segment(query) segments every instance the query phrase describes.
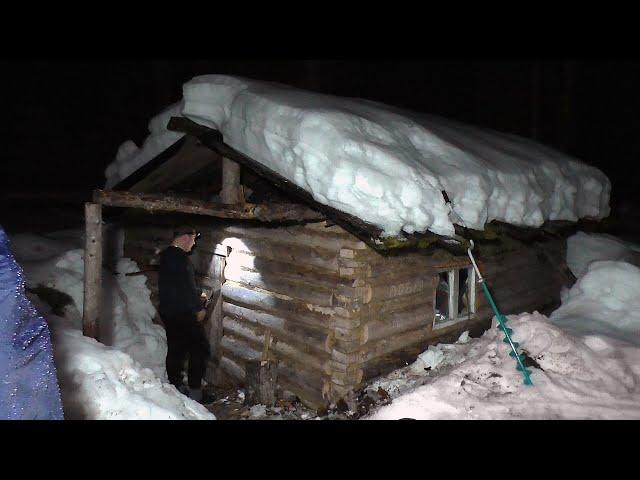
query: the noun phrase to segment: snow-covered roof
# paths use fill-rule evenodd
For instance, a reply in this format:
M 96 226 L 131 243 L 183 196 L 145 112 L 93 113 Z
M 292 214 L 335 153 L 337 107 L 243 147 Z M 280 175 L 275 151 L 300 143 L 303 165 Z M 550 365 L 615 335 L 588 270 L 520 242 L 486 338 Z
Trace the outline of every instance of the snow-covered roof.
M 600 219 L 609 215 L 610 181 L 601 171 L 547 146 L 516 136 L 478 128 L 430 115 L 411 112 L 368 100 L 337 97 L 300 90 L 284 85 L 221 75 L 198 76 L 183 85 L 183 99 L 150 120 L 150 134 L 140 149 L 131 140 L 122 144 L 115 160 L 106 170 L 108 189 L 174 143 L 184 134 L 166 130 L 169 117 L 180 115 L 222 132 L 226 144 L 271 169 L 310 193 L 316 201 L 352 215 L 381 228 L 385 235 L 431 231 L 440 235 L 453 235 L 454 227 L 440 191 L 446 191 L 467 227 L 482 230 L 487 222 L 496 220 L 515 225 L 537 227 L 549 219 L 574 221 L 585 217 Z

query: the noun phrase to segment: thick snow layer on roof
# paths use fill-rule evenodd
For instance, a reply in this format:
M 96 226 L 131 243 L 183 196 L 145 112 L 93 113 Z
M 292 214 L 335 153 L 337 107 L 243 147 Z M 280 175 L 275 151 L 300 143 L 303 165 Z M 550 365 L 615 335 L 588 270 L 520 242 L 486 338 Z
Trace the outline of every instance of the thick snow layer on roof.
M 192 79 L 183 86 L 183 101 L 151 120 L 152 132 L 141 151 L 130 142 L 123 143 L 116 160 L 107 170 L 107 187 L 116 183 L 151 158 L 162 145 L 179 137 L 160 132 L 168 113 L 181 111 L 183 116 L 221 131 L 227 144 L 267 166 L 311 193 L 317 201 L 354 215 L 383 229 L 386 235 L 428 231 L 449 236 L 455 232 L 440 190 L 446 190 L 467 227 L 479 229 L 493 219 L 517 225 L 538 226 L 548 220 L 576 220 L 584 217 L 603 218 L 609 214 L 610 182 L 602 172 L 548 147 L 519 137 L 481 129 L 436 117 L 402 110 L 371 101 L 318 94 L 277 84 L 220 75 L 206 75 Z
M 43 286 L 68 294 L 72 302 L 64 308 L 63 316 L 54 314 L 44 300 L 35 294 L 30 294 L 30 299 L 49 323 L 65 415 L 66 419 L 216 419 L 207 409 L 182 394 L 173 386 L 167 382 L 165 365 L 166 351 L 166 336 L 162 327 L 151 322 L 155 313 L 143 275 L 126 277 L 125 273 L 139 270 L 131 259 L 120 259 L 117 267 L 118 275 L 103 271 L 103 317 L 101 335 L 109 346 L 82 335 L 81 318 L 83 295 L 83 251 L 80 247 L 81 235 L 77 230 L 45 235 L 21 234 L 10 237 L 15 254 L 24 268 L 26 285 L 32 289 Z

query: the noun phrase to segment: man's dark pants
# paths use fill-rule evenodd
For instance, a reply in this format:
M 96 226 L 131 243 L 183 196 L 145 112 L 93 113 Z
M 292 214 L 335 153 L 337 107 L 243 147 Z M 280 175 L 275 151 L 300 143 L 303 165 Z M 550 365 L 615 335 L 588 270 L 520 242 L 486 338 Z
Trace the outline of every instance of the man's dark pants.
M 166 363 L 167 372 L 170 383 L 177 387 L 182 385 L 181 373 L 185 358 L 189 354 L 188 381 L 189 388 L 196 389 L 201 388 L 201 381 L 205 374 L 206 368 L 206 362 L 210 352 L 209 345 L 204 330 L 203 324 L 197 321 L 195 314 L 188 314 L 161 316 L 166 330 L 168 349 Z

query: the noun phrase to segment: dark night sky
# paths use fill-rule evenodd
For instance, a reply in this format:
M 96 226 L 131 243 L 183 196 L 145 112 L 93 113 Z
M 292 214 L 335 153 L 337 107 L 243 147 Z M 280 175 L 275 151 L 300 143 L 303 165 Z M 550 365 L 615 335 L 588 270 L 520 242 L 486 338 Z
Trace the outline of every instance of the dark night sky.
M 350 61 L 237 60 L 205 61 L 134 60 L 120 61 L 17 61 L 0 61 L 0 89 L 3 93 L 2 158 L 2 190 L 89 191 L 104 184 L 104 167 L 114 159 L 119 144 L 131 138 L 139 145 L 146 135 L 148 120 L 165 106 L 181 98 L 181 85 L 196 75 L 208 73 L 233 74 L 280 82 L 332 94 L 368 98 L 412 109 L 441 115 L 474 124 L 538 139 L 602 169 L 612 179 L 615 197 L 633 198 L 640 169 L 638 159 L 640 151 L 640 61 Z

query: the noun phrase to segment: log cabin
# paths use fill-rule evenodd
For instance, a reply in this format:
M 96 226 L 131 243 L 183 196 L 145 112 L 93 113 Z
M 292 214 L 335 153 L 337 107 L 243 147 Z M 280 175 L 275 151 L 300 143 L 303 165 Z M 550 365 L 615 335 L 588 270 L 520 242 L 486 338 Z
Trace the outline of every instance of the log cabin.
M 174 224 L 189 221 L 202 233 L 191 256 L 200 283 L 214 298 L 205 323 L 212 352 L 206 379 L 216 385 L 232 384 L 249 388 L 257 402 L 270 403 L 283 396 L 296 396 L 309 407 L 321 409 L 342 399 L 352 406 L 355 396 L 371 379 L 411 362 L 431 344 L 454 340 L 466 330 L 476 337 L 489 328 L 493 314 L 481 294 L 466 251 L 468 244 L 453 244 L 449 239 L 429 233 L 382 238 L 380 229 L 360 219 L 315 201 L 310 194 L 265 166 L 227 145 L 220 132 L 182 117 L 172 117 L 167 128 L 186 134 L 181 139 L 109 190 L 96 190 L 86 210 L 85 307 L 83 323 L 85 334 L 96 337 L 99 319 L 99 266 L 103 261 L 102 207 L 111 227 L 115 225 L 121 241 L 119 254 L 135 260 L 146 277 L 157 308 L 157 256 L 170 242 Z M 566 236 L 577 228 L 576 222 L 548 222 L 539 228 L 521 228 L 492 221 L 482 232 L 461 228 L 459 234 L 475 242 L 474 254 L 501 311 L 506 314 L 551 309 L 559 305 L 561 288 L 573 281 L 565 262 Z

